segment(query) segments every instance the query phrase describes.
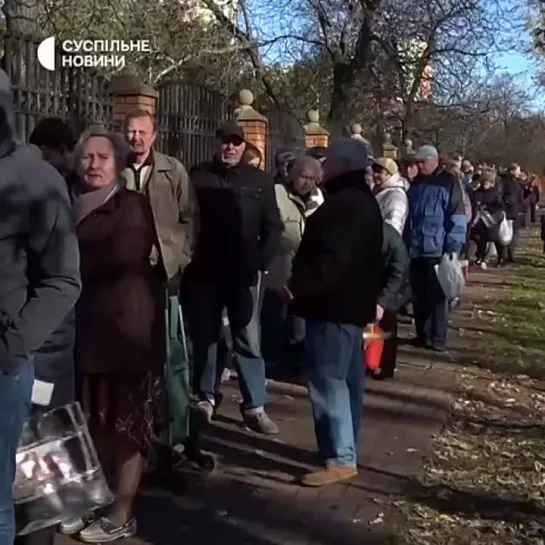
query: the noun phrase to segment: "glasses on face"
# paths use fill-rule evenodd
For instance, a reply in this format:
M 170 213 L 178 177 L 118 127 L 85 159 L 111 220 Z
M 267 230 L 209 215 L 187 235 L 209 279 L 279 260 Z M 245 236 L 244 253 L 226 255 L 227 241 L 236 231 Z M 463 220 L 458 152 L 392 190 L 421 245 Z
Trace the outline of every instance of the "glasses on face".
M 227 145 L 231 144 L 236 147 L 238 147 L 242 145 L 243 141 L 240 137 L 234 136 L 229 136 L 221 138 L 221 142 L 223 145 Z

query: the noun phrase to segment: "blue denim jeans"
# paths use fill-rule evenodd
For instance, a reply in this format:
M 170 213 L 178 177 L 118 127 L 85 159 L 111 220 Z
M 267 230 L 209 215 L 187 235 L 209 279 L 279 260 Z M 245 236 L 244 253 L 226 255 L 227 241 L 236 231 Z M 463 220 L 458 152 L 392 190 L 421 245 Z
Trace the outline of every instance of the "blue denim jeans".
M 34 369 L 31 361 L 18 366 L 14 372 L 6 373 L 0 372 L 0 545 L 13 545 L 15 535 L 12 493 L 12 486 L 15 474 L 15 458 L 23 426 L 29 415 L 31 406 L 32 389 L 34 377 Z
M 318 447 L 323 460 L 329 465 L 336 465 L 357 467 L 357 449 L 360 425 L 363 412 L 363 401 L 365 370 L 362 355 L 362 329 L 356 326 L 326 322 L 306 322 L 306 339 L 308 386 Z
M 242 410 L 264 407 L 266 400 L 265 375 L 265 365 L 261 355 L 259 333 L 259 286 L 241 287 L 203 283 L 195 281 L 187 289 L 189 301 L 189 322 L 194 364 L 193 375 L 193 392 L 202 398 L 214 398 L 218 392 L 220 383 L 218 376 L 222 370 L 218 368 L 218 343 L 222 342 L 222 312 L 226 309 L 231 333 L 234 358 L 233 363 L 238 375 L 240 389 L 243 399 Z

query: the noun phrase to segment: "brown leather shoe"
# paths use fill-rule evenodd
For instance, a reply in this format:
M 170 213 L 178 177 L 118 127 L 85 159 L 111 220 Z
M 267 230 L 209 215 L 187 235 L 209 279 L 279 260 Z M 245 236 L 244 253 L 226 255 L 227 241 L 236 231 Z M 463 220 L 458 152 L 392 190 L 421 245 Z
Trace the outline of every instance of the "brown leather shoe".
M 358 473 L 356 467 L 340 466 L 335 466 L 331 465 L 324 469 L 306 474 L 302 477 L 301 482 L 302 486 L 315 487 L 319 487 L 351 479 L 357 477 Z

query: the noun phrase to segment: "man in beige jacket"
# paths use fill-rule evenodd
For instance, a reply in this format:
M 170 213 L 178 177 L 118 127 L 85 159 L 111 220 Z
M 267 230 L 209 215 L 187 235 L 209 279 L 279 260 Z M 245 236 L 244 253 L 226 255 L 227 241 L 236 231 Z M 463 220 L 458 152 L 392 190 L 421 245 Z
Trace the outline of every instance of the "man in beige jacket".
M 136 111 L 127 117 L 125 124 L 125 135 L 131 150 L 131 164 L 121 173 L 127 188 L 143 193 L 148 196 L 154 217 L 159 247 L 155 251 L 152 259 L 160 275 L 171 285 L 178 285 L 181 274 L 191 260 L 197 216 L 197 204 L 193 188 L 186 169 L 177 159 L 157 152 L 152 148 L 156 138 L 155 118 L 146 111 Z

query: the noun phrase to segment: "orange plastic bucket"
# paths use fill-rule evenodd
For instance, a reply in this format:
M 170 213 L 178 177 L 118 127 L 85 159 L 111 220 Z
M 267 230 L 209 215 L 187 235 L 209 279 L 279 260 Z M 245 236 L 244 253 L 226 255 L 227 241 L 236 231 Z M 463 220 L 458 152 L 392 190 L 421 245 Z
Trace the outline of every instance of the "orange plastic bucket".
M 378 325 L 374 324 L 369 326 L 368 327 L 366 333 L 371 337 L 365 342 L 364 355 L 364 363 L 367 367 L 369 369 L 373 371 L 377 370 L 380 366 L 384 347 L 384 332 Z

